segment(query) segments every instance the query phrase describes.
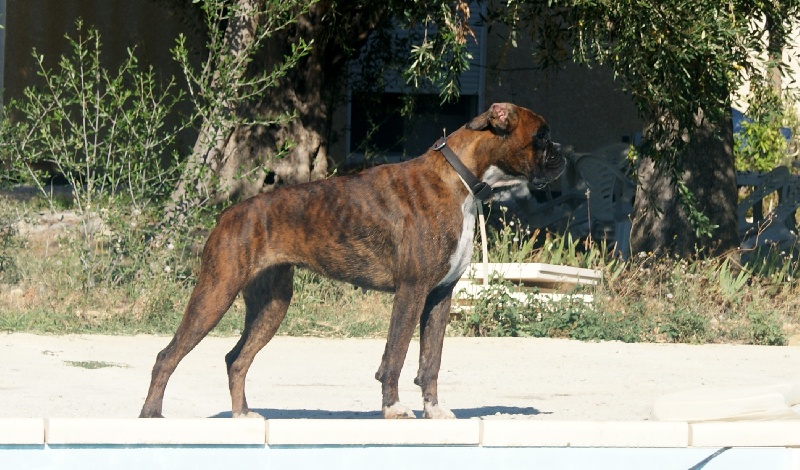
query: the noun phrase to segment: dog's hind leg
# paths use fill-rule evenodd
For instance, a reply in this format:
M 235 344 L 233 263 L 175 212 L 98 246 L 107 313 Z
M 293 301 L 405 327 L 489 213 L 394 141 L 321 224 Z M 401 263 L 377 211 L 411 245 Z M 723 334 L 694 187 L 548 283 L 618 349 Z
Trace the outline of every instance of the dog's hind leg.
M 286 314 L 293 292 L 293 267 L 289 265 L 281 265 L 269 268 L 256 275 L 243 290 L 243 295 L 246 306 L 246 316 L 244 329 L 241 337 L 235 346 L 226 356 L 226 361 L 232 405 L 233 417 L 262 417 L 249 411 L 245 393 L 245 378 L 248 370 L 257 353 L 267 344 L 277 331 Z
M 422 313 L 423 305 L 419 300 L 421 291 L 428 292 L 410 284 L 399 287 L 396 291 L 385 350 L 380 367 L 375 377 L 382 383 L 382 409 L 384 417 L 388 419 L 407 418 L 415 418 L 413 411 L 409 408 L 399 403 L 398 383 L 402 368 L 415 327 Z
M 216 325 L 229 308 L 241 288 L 238 277 L 230 276 L 226 279 L 212 271 L 201 271 L 195 288 L 192 293 L 182 320 L 171 341 L 157 356 L 152 372 L 150 387 L 140 414 L 140 418 L 162 417 L 163 398 L 168 381 L 178 364 Z
M 438 287 L 428 296 L 420 322 L 420 346 L 419 369 L 414 382 L 422 388 L 424 410 L 422 415 L 426 418 L 443 419 L 452 419 L 456 416 L 448 409 L 438 405 L 438 381 L 445 330 L 449 320 L 452 291 L 455 284 Z

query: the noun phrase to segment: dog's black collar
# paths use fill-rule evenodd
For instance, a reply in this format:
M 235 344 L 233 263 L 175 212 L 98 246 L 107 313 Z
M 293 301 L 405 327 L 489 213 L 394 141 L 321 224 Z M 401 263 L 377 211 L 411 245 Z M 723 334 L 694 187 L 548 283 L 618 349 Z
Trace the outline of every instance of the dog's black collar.
M 453 168 L 461 177 L 470 189 L 474 197 L 482 201 L 488 199 L 492 193 L 491 187 L 486 183 L 481 181 L 465 166 L 454 152 L 447 146 L 446 139 L 446 135 L 437 140 L 432 147 L 433 150 L 440 151 Z

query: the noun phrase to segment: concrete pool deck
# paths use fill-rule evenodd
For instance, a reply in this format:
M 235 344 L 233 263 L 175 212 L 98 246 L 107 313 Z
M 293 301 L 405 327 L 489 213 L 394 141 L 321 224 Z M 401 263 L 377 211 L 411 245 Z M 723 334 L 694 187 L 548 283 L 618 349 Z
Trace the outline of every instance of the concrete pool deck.
M 515 338 L 446 338 L 439 384 L 440 401 L 460 418 L 610 421 L 650 420 L 655 399 L 668 394 L 700 388 L 736 387 L 800 381 L 800 346 L 715 345 L 594 343 L 555 339 Z M 132 418 L 138 416 L 149 382 L 150 372 L 157 353 L 171 338 L 160 336 L 137 336 L 0 334 L 0 418 Z M 249 405 L 267 418 L 380 418 L 380 384 L 373 378 L 383 351 L 383 339 L 333 339 L 277 337 L 256 358 L 248 375 L 247 390 Z M 230 404 L 223 355 L 237 342 L 235 337 L 208 337 L 178 367 L 166 391 L 163 413 L 168 418 L 230 417 Z M 420 389 L 413 384 L 419 344 L 412 342 L 400 382 L 401 401 L 421 413 Z
M 441 401 L 463 419 L 452 421 L 388 421 L 380 419 L 380 384 L 372 378 L 382 353 L 384 341 L 278 337 L 258 356 L 247 378 L 249 405 L 268 420 L 203 419 L 230 417 L 229 402 L 223 357 L 237 338 L 207 338 L 180 364 L 168 387 L 164 404 L 165 420 L 136 420 L 146 391 L 155 354 L 169 342 L 169 337 L 131 336 L 0 334 L 0 453 L 12 468 L 86 468 L 86 461 L 100 468 L 214 468 L 235 464 L 243 468 L 317 468 L 322 461 L 330 468 L 406 468 L 421 459 L 448 468 L 484 468 L 502 463 L 503 468 L 528 468 L 533 460 L 545 468 L 800 468 L 800 419 L 720 422 L 659 421 L 652 418 L 653 404 L 659 397 L 683 391 L 797 382 L 800 374 L 800 347 L 595 343 L 550 339 L 498 338 L 446 338 L 440 381 Z M 419 390 L 413 383 L 418 343 L 413 343 L 401 379 L 401 400 L 421 413 Z

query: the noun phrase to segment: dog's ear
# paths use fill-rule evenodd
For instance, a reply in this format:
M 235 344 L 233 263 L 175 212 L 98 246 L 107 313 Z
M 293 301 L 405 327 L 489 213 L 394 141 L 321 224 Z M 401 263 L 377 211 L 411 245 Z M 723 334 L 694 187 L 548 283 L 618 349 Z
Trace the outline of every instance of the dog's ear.
M 511 121 L 510 116 L 513 105 L 506 103 L 496 103 L 491 106 L 489 110 L 474 118 L 465 127 L 471 130 L 484 130 L 491 128 L 496 132 L 508 133 L 511 129 Z

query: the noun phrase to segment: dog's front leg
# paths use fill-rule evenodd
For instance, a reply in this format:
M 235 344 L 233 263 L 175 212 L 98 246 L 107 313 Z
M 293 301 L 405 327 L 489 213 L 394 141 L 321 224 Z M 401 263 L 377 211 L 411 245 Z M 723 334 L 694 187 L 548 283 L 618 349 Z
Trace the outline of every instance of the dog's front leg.
M 420 346 L 419 369 L 414 382 L 422 388 L 424 411 L 423 416 L 427 418 L 440 419 L 451 419 L 455 418 L 454 412 L 438 404 L 438 375 L 440 369 L 444 335 L 449 319 L 452 292 L 455 284 L 451 284 L 437 288 L 427 298 L 420 322 Z
M 415 327 L 420 318 L 424 305 L 420 299 L 425 298 L 427 291 L 412 285 L 402 285 L 396 291 L 385 350 L 380 367 L 375 376 L 382 384 L 382 409 L 384 417 L 388 419 L 409 418 L 415 418 L 413 411 L 409 408 L 399 403 L 398 381 L 401 371 Z

